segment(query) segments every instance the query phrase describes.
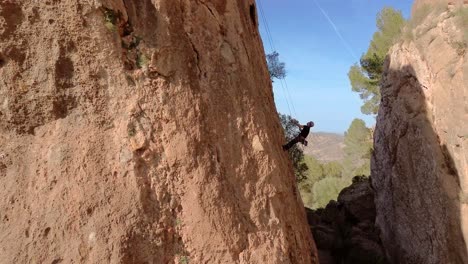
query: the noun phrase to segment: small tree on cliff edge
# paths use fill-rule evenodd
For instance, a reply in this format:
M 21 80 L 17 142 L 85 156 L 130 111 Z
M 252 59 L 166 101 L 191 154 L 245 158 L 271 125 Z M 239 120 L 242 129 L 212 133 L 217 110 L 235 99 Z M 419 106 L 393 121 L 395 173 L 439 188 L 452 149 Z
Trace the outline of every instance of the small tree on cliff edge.
M 295 144 L 289 151 L 290 157 L 293 163 L 294 171 L 296 177 L 296 181 L 299 182 L 303 181 L 307 176 L 308 167 L 304 161 L 304 155 L 302 150 L 297 147 Z M 280 120 L 285 134 L 285 142 L 288 142 L 298 135 L 300 131 L 293 121 L 292 117 L 288 115 L 284 115 L 279 113 Z
M 372 115 L 377 114 L 380 100 L 380 87 L 379 87 L 386 55 L 391 47 L 399 37 L 406 22 L 401 12 L 389 7 L 384 7 L 377 17 L 377 25 L 378 31 L 374 33 L 372 40 L 366 53 L 361 57 L 359 65 L 356 64 L 351 67 L 348 75 L 353 91 L 359 93 L 361 98 L 365 102 L 361 108 L 362 113 Z
M 279 61 L 279 53 L 275 51 L 271 53 L 266 55 L 268 70 L 270 75 L 270 79 L 271 79 L 273 83 L 273 79 L 284 79 L 286 76 L 285 63 Z

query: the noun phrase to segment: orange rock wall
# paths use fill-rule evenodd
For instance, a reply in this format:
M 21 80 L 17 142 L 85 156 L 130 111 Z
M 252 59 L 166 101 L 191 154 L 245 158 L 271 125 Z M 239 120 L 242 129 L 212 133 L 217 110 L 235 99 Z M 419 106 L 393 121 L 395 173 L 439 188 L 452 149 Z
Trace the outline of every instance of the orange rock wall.
M 297 191 L 291 165 L 281 147 L 283 135 L 274 104 L 272 90 L 258 28 L 254 1 L 122 0 L 69 0 L 23 1 L 7 0 L 0 3 L 0 124 L 0 254 L 2 263 L 300 263 L 317 263 L 315 247 L 307 224 L 303 206 Z

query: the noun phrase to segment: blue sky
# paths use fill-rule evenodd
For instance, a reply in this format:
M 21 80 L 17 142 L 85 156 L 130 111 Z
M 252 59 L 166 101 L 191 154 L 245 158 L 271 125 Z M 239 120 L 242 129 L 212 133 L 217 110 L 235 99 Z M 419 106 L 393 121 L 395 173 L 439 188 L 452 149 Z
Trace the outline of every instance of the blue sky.
M 291 114 L 303 123 L 312 120 L 316 125 L 315 131 L 323 131 L 339 133 L 346 131 L 353 119 L 358 118 L 364 119 L 369 126 L 375 123 L 375 117 L 364 115 L 360 112 L 362 102 L 357 93 L 352 93 L 347 74 L 349 69 L 367 49 L 373 34 L 376 30 L 376 16 L 383 7 L 389 6 L 402 11 L 404 16 L 408 18 L 413 1 L 409 0 L 390 1 L 386 0 L 257 0 L 257 5 L 261 4 L 271 33 L 273 49 L 268 40 L 260 10 L 258 9 L 260 28 L 266 54 L 276 50 L 280 55 L 280 60 L 286 63 L 287 75 L 286 79 L 287 89 L 284 89 L 279 80 L 273 82 L 276 106 L 279 112 L 289 114 L 291 108 Z M 332 22 L 334 27 L 318 7 L 316 3 L 320 6 Z M 338 31 L 342 37 L 335 32 L 334 25 Z

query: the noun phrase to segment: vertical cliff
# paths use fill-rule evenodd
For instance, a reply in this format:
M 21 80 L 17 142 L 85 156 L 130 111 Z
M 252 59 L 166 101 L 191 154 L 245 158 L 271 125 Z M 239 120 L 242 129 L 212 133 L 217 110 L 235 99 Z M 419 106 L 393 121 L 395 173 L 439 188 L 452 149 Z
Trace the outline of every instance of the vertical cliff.
M 2 263 L 199 263 L 317 263 L 315 250 L 290 164 L 281 148 L 282 134 L 273 99 L 272 91 L 259 34 L 254 1 L 124 0 L 46 0 L 0 1 L 0 116 L 0 253 Z
M 467 251 L 468 227 L 468 123 L 467 51 L 466 20 L 460 7 L 452 4 L 447 6 L 446 1 L 416 1 L 412 19 L 418 19 L 417 24 L 410 23 L 401 42 L 392 48 L 387 59 L 382 86 L 382 98 L 374 138 L 375 149 L 372 159 L 372 183 L 375 190 L 377 215 L 376 223 L 381 230 L 381 237 L 388 256 L 392 263 L 468 263 Z M 421 10 L 423 4 L 430 4 L 431 9 Z

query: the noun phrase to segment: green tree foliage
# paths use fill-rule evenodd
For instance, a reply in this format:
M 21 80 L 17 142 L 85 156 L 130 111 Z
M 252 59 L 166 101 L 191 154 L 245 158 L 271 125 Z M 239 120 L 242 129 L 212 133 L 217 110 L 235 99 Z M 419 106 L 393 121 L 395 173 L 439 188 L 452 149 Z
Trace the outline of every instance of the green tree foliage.
M 343 163 L 343 173 L 345 178 L 351 178 L 357 175 L 370 175 L 370 158 L 372 150 L 372 137 L 371 130 L 367 128 L 364 121 L 360 119 L 354 119 L 348 129 L 345 133 L 344 141 L 345 147 L 344 146 L 345 157 Z
M 383 70 L 384 60 L 390 48 L 399 37 L 405 24 L 405 20 L 401 12 L 389 7 L 385 7 L 377 16 L 377 25 L 378 31 L 374 33 L 372 40 L 366 53 L 361 57 L 359 65 L 355 64 L 350 69 L 348 76 L 351 82 L 352 90 L 360 94 L 360 98 L 364 101 L 361 111 L 365 114 L 377 114 L 380 100 L 380 88 L 379 86 Z
M 308 167 L 307 176 L 303 181 L 299 183 L 299 188 L 304 205 L 310 208 L 314 208 L 314 185 L 318 182 L 328 177 L 333 177 L 340 178 L 342 173 L 342 166 L 339 162 L 333 161 L 335 162 L 322 163 L 313 157 L 311 156 L 305 156 L 304 160 Z M 322 189 L 318 189 L 315 194 L 318 197 L 322 195 L 318 192 Z
M 271 80 L 275 79 L 284 79 L 286 76 L 285 63 L 279 61 L 279 53 L 275 51 L 271 53 L 266 55 L 268 69 L 270 76 Z
M 312 208 L 316 209 L 317 208 L 323 208 L 328 204 L 330 200 L 336 200 L 338 196 L 342 189 L 349 185 L 350 182 L 338 177 L 327 177 L 314 184 L 313 189 L 313 203 Z
M 299 183 L 299 188 L 304 205 L 310 208 L 318 208 L 326 206 L 330 200 L 336 200 L 340 191 L 351 183 L 353 178 L 357 175 L 364 175 L 361 177 L 366 177 L 370 175 L 370 157 L 372 150 L 372 137 L 371 130 L 367 128 L 364 121 L 360 119 L 354 119 L 347 131 L 345 132 L 344 147 L 345 156 L 342 163 L 334 161 L 334 162 L 323 163 L 312 157 L 306 155 L 304 160 L 308 167 L 307 177 Z
M 466 51 L 466 44 L 468 44 L 468 7 L 463 6 L 465 7 L 460 7 L 455 11 L 455 15 L 457 18 L 457 20 L 461 29 L 462 29 L 464 34 L 465 49 Z
M 385 7 L 377 16 L 377 25 L 378 31 L 374 33 L 373 38 L 371 41 L 366 57 L 370 55 L 376 54 L 379 58 L 384 58 L 390 48 L 395 42 L 395 40 L 399 37 L 406 22 L 401 12 L 390 7 Z
M 334 161 L 333 162 L 329 162 L 322 165 L 322 167 L 324 178 L 325 176 L 334 177 L 341 177 L 342 175 L 343 167 L 341 163 Z
M 302 182 L 307 176 L 308 167 L 304 160 L 304 155 L 302 150 L 295 145 L 289 151 L 289 155 L 293 163 L 294 170 L 297 182 Z M 285 139 L 287 143 L 300 133 L 299 128 L 295 124 L 295 120 L 290 116 L 279 113 L 280 120 L 285 133 Z
M 335 200 L 342 189 L 350 184 L 353 178 L 357 175 L 361 175 L 367 178 L 370 174 L 370 158 L 372 150 L 372 138 L 371 129 L 367 128 L 364 121 L 360 119 L 354 119 L 345 134 L 344 142 L 345 146 L 344 148 L 345 156 L 342 163 L 334 161 L 335 162 L 322 163 L 313 157 L 305 156 L 304 160 L 308 167 L 307 177 L 299 183 L 299 188 L 304 205 L 310 208 L 318 208 L 326 206 L 330 200 Z
M 363 162 L 365 163 L 361 165 L 362 166 L 356 168 L 352 173 L 352 175 L 357 176 L 369 176 L 370 174 L 370 159 L 365 159 Z
M 318 160 L 311 156 L 304 156 L 304 160 L 308 168 L 307 174 L 305 179 L 299 183 L 299 188 L 304 205 L 312 209 L 313 203 L 313 196 L 312 189 L 313 191 L 313 186 L 317 181 L 321 180 L 324 176 L 322 165 Z
M 308 167 L 307 177 L 307 181 L 313 184 L 326 176 L 324 173 L 323 164 L 315 158 L 311 156 L 306 156 L 305 155 L 304 160 Z

